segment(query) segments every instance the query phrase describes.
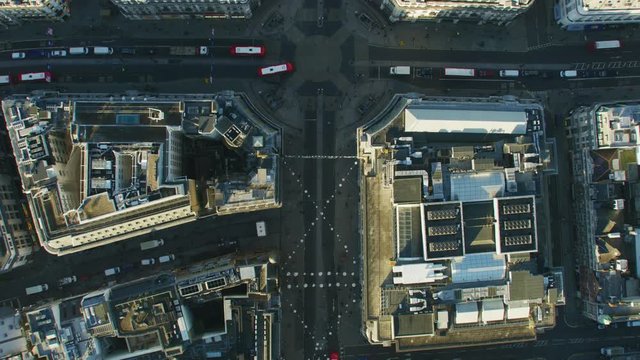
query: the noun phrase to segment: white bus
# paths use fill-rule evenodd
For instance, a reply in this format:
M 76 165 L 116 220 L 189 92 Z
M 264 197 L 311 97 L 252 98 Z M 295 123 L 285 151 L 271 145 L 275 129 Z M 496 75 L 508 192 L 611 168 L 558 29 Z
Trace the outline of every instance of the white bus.
M 22 82 L 51 82 L 52 77 L 50 72 L 36 72 L 32 73 L 24 73 L 20 74 L 19 79 Z
M 590 49 L 595 51 L 596 50 L 601 50 L 614 49 L 621 48 L 622 44 L 620 40 L 609 40 L 605 41 L 595 41 L 590 43 L 589 46 Z
M 475 75 L 475 69 L 457 68 L 445 68 L 444 71 L 444 75 L 446 76 L 467 77 L 474 77 Z

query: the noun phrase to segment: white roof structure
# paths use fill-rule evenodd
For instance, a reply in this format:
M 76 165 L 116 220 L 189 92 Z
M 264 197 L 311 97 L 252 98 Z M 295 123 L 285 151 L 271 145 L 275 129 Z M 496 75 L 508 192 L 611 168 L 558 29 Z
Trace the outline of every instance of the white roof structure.
M 529 317 L 530 310 L 529 301 L 511 301 L 507 303 L 507 319 L 511 320 L 516 319 L 524 319 Z
M 445 279 L 447 276 L 442 273 L 442 271 L 447 268 L 443 265 L 439 265 L 432 263 L 419 263 L 415 264 L 411 264 L 395 266 L 393 267 L 394 279 L 393 277 L 394 284 L 410 284 L 431 283 L 436 281 Z M 399 276 L 395 276 L 396 272 Z
M 505 189 L 505 177 L 503 171 L 485 171 L 478 173 L 454 173 L 450 174 L 451 200 L 457 200 L 463 202 L 479 201 L 492 199 L 496 197 L 503 196 Z
M 3 339 L 0 343 L 0 355 L 1 357 L 16 355 L 28 350 L 26 338 L 23 336 L 20 321 L 21 318 L 20 313 L 16 312 L 8 308 L 3 308 L 0 312 L 0 333 L 3 334 Z
M 254 279 L 256 276 L 255 266 L 244 266 L 239 268 L 239 271 L 241 280 L 250 279 Z
M 504 255 L 500 255 L 493 253 L 485 253 L 481 254 L 468 254 L 462 257 L 456 257 L 451 262 L 451 274 L 453 283 L 462 283 L 482 281 L 487 281 L 504 279 L 506 270 L 506 263 Z
M 449 321 L 449 315 L 448 310 L 441 310 L 437 312 L 437 329 L 448 329 Z
M 504 320 L 504 304 L 502 299 L 499 298 L 495 299 L 487 299 L 482 301 L 482 320 L 484 323 L 489 322 L 500 321 Z
M 458 133 L 483 134 L 487 133 L 500 134 L 526 134 L 527 114 L 522 110 L 513 111 L 501 110 L 456 109 L 413 108 L 409 107 L 404 110 L 405 124 L 405 131 L 410 132 L 445 133 Z
M 456 324 L 464 324 L 477 323 L 479 314 L 478 309 L 478 302 L 468 302 L 466 303 L 462 303 L 456 304 L 456 308 L 455 321 Z

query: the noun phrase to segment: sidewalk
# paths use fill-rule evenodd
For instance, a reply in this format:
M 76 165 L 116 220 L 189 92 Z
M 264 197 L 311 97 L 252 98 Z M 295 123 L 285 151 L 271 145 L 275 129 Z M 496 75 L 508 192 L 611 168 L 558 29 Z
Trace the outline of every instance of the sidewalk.
M 518 17 L 510 25 L 500 26 L 490 24 L 480 25 L 462 22 L 455 24 L 449 21 L 439 23 L 432 21 L 389 23 L 387 15 L 379 8 L 380 0 L 361 2 L 348 3 L 349 10 L 348 16 L 355 18 L 354 12 L 363 13 L 375 21 L 372 29 L 360 20 L 355 30 L 367 38 L 371 44 L 394 48 L 415 48 L 458 51 L 506 51 L 521 52 L 539 49 L 550 46 L 581 45 L 593 40 L 618 39 L 629 41 L 640 41 L 640 32 L 631 26 L 622 29 L 591 32 L 572 32 L 563 30 L 556 22 L 553 15 L 552 3 L 537 0 L 526 12 Z
M 5 30 L 0 30 L 0 42 L 5 42 L 35 40 L 71 40 L 75 39 L 98 40 L 125 38 L 208 38 L 211 34 L 211 30 L 215 28 L 215 36 L 227 38 L 246 37 L 251 35 L 252 24 L 256 22 L 259 17 L 264 15 L 266 5 L 255 10 L 253 18 L 248 20 L 220 19 L 166 20 L 129 20 L 120 14 L 119 10 L 103 1 L 91 0 L 80 0 L 71 2 L 70 16 L 65 22 L 32 22 Z M 105 9 L 111 9 L 111 16 L 101 16 L 100 12 Z M 53 36 L 46 35 L 48 27 L 53 29 Z

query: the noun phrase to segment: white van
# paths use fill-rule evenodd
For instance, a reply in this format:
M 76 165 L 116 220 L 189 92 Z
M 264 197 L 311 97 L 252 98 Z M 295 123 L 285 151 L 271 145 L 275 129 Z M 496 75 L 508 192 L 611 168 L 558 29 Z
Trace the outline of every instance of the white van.
M 519 70 L 500 70 L 499 74 L 501 78 L 502 77 L 518 77 L 520 74 Z
M 560 71 L 560 76 L 566 78 L 573 77 L 577 77 L 578 74 L 576 70 L 562 70 L 564 71 Z
M 155 264 L 155 259 L 151 258 L 147 259 L 142 259 L 141 261 L 141 265 L 151 265 Z
M 107 269 L 104 271 L 105 275 L 106 276 L 112 276 L 120 273 L 120 268 L 118 267 L 114 267 L 112 268 Z
M 175 256 L 173 254 L 169 254 L 169 255 L 162 256 L 158 259 L 160 263 L 164 263 L 169 262 L 175 260 Z
M 23 52 L 14 52 L 11 54 L 11 58 L 15 60 L 16 59 L 24 59 L 26 56 L 27 55 Z
M 113 48 L 109 47 L 93 47 L 93 53 L 96 55 L 108 55 L 113 54 Z
M 69 54 L 72 55 L 84 55 L 88 54 L 89 51 L 88 48 L 84 47 L 70 47 L 69 50 Z

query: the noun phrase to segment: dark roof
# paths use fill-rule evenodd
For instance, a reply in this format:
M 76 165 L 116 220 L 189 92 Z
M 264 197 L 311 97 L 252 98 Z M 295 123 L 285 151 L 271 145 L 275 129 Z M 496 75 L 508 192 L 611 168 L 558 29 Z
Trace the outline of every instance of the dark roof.
M 525 300 L 542 299 L 544 295 L 543 275 L 533 275 L 527 271 L 513 271 L 509 273 L 511 277 L 510 290 L 510 301 Z
M 434 332 L 434 318 L 433 313 L 428 313 L 426 314 L 400 314 L 396 316 L 395 327 L 395 336 L 411 336 L 432 335 Z
M 394 203 L 398 204 L 401 203 L 420 203 L 422 195 L 422 177 L 402 177 L 394 179 L 393 189 L 394 199 Z

